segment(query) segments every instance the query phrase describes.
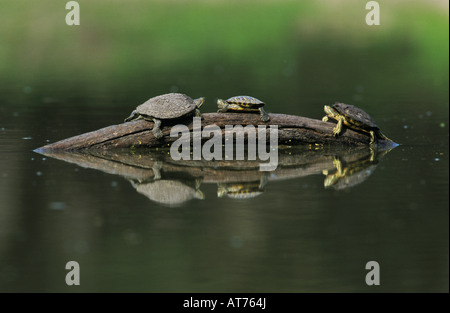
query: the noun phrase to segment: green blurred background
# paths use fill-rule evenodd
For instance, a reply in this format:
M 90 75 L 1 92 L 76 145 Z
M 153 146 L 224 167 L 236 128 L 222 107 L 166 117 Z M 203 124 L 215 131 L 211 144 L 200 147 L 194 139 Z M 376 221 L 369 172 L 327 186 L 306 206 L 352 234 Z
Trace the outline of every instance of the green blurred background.
M 321 106 L 338 100 L 361 106 L 376 115 L 381 105 L 384 117 L 410 110 L 421 111 L 426 103 L 408 104 L 409 99 L 429 99 L 429 103 L 438 103 L 438 113 L 448 114 L 448 1 L 379 1 L 381 12 L 381 26 L 368 26 L 365 22 L 367 1 L 142 1 L 80 1 L 81 26 L 66 26 L 65 1 L 1 1 L 0 56 L 1 103 L 29 102 L 35 105 L 41 102 L 66 102 L 76 100 L 80 106 L 122 106 L 125 115 L 136 105 L 155 95 L 172 91 L 185 92 L 193 97 L 206 96 L 209 101 L 206 111 L 214 111 L 216 98 L 229 97 L 240 94 L 249 94 L 264 100 L 270 111 L 321 117 Z
M 81 26 L 66 26 L 66 1 L 0 0 L 0 291 L 198 291 L 202 292 L 395 291 L 448 291 L 448 231 L 449 17 L 447 0 L 380 0 L 381 26 L 368 26 L 365 22 L 367 1 L 334 0 L 270 1 L 208 1 L 80 0 Z M 324 105 L 340 101 L 356 105 L 371 113 L 386 135 L 403 145 L 390 152 L 368 180 L 353 189 L 342 192 L 324 190 L 322 173 L 302 179 L 271 182 L 263 196 L 240 202 L 217 198 L 217 185 L 203 186 L 207 201 L 192 201 L 177 209 L 163 207 L 137 193 L 126 179 L 40 156 L 31 150 L 47 143 L 122 122 L 136 106 L 151 97 L 168 92 L 182 92 L 194 97 L 206 96 L 203 112 L 216 111 L 215 99 L 247 94 L 267 102 L 267 111 L 322 118 Z M 364 285 L 364 263 L 373 258 L 383 263 L 382 285 L 378 290 Z M 65 261 L 79 259 L 84 272 L 80 289 L 71 289 L 63 282 Z M 52 209 L 53 202 L 64 209 Z

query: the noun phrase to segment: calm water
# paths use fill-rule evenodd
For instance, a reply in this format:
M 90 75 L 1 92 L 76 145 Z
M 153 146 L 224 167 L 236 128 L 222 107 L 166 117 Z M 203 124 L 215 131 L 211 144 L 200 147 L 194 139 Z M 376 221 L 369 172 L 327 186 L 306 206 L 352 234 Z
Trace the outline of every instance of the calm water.
M 1 105 L 0 145 L 0 291 L 68 291 L 237 292 L 379 291 L 448 291 L 448 205 L 449 201 L 448 118 L 429 109 L 404 115 L 378 119 L 388 135 L 403 144 L 379 158 L 377 163 L 367 162 L 367 157 L 345 155 L 340 158 L 348 167 L 361 167 L 362 177 L 325 188 L 324 167 L 333 175 L 333 152 L 293 151 L 279 161 L 293 163 L 277 174 L 269 175 L 267 185 L 258 188 L 260 172 L 251 169 L 244 174 L 234 171 L 204 173 L 200 187 L 190 175 L 202 166 L 187 162 L 163 169 L 163 181 L 172 183 L 152 187 L 144 177 L 153 175 L 151 168 L 125 166 L 139 163 L 134 155 L 122 162 L 100 164 L 76 159 L 66 162 L 32 152 L 35 148 L 70 136 L 120 122 L 134 104 L 129 104 L 106 113 L 102 108 L 88 109 L 73 103 L 41 103 L 33 105 Z M 259 195 L 249 199 L 218 198 L 219 187 L 213 176 L 224 181 L 247 180 L 243 184 L 255 188 Z M 81 287 L 72 288 L 65 285 L 65 264 L 70 260 L 78 261 L 81 267 Z M 365 285 L 365 264 L 372 260 L 379 262 L 381 269 L 381 286 L 375 288 Z M 170 199 L 164 205 L 155 193 L 187 193 L 186 198 Z M 309 107 L 311 117 L 321 117 L 322 106 Z M 210 101 L 203 111 L 214 111 Z M 306 163 L 299 162 L 295 157 L 309 159 Z M 198 199 L 198 190 L 203 194 L 204 200 Z M 222 189 L 234 184 L 221 183 Z M 423 129 L 434 136 L 424 136 Z
M 113 5 L 97 1 L 81 1 L 81 26 L 66 26 L 64 8 L 52 1 L 2 1 L 0 45 L 0 291 L 61 292 L 96 291 L 191 292 L 449 292 L 449 128 L 448 1 L 380 1 L 382 26 L 367 26 L 365 1 L 276 1 L 132 1 L 115 1 Z M 202 112 L 216 111 L 215 99 L 249 94 L 267 102 L 267 111 L 321 119 L 324 105 L 339 101 L 359 106 L 371 114 L 386 135 L 402 145 L 388 152 L 371 156 L 368 150 L 356 151 L 299 148 L 280 150 L 280 167 L 264 178 L 252 163 L 239 163 L 240 171 L 203 162 L 173 162 L 160 151 L 136 151 L 123 154 L 46 156 L 32 151 L 49 143 L 122 122 L 137 105 L 153 96 L 171 92 L 183 92 L 194 98 L 207 97 Z M 67 287 L 65 264 L 73 259 L 81 266 L 81 286 Z M 381 286 L 370 287 L 365 284 L 366 262 L 376 261 L 380 264 Z M 153 182 L 155 159 L 160 163 L 161 180 Z M 247 189 L 254 197 L 236 199 L 236 190 Z

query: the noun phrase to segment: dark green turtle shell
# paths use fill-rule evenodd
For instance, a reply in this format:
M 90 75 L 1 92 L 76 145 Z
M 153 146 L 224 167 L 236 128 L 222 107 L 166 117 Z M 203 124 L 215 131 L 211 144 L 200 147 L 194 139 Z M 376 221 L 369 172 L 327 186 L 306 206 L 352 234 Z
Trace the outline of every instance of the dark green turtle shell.
M 361 109 L 352 105 L 341 103 L 336 103 L 331 107 L 334 109 L 340 114 L 345 117 L 348 122 L 363 129 L 372 130 L 378 130 L 379 128 L 371 116 Z
M 252 108 L 256 109 L 264 106 L 266 104 L 260 100 L 250 96 L 236 96 L 230 98 L 226 100 L 227 103 L 234 104 L 244 108 Z

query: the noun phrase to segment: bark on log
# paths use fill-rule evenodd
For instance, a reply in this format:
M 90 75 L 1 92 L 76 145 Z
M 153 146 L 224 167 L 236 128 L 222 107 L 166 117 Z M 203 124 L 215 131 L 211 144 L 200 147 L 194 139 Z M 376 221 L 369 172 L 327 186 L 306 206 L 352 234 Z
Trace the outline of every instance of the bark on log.
M 262 122 L 258 114 L 214 113 L 203 113 L 202 128 L 208 125 L 218 125 L 222 130 L 222 136 L 224 136 L 226 125 L 267 125 L 278 125 L 278 145 L 320 144 L 327 145 L 354 146 L 369 145 L 370 138 L 368 134 L 344 128 L 342 134 L 336 137 L 332 135 L 332 129 L 336 127 L 334 123 L 298 116 L 283 114 L 270 114 L 271 120 L 267 123 Z M 186 123 L 192 133 L 193 124 L 191 120 L 187 119 L 183 121 L 164 122 L 162 126 L 164 136 L 160 141 L 152 135 L 153 122 L 141 120 L 114 125 L 63 140 L 38 148 L 35 152 L 66 151 L 76 151 L 88 149 L 94 149 L 109 150 L 122 148 L 155 147 L 168 146 L 178 138 L 170 136 L 171 127 L 176 124 Z M 395 147 L 395 143 L 383 140 L 377 140 L 377 147 L 383 149 Z M 269 132 L 267 131 L 267 143 L 268 139 Z M 204 141 L 209 139 L 203 137 Z

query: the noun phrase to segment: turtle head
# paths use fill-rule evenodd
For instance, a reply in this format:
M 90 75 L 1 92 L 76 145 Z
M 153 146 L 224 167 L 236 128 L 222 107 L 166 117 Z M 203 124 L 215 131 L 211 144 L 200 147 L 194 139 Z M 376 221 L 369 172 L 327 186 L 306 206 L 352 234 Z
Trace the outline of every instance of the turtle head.
M 194 193 L 194 198 L 201 200 L 204 200 L 205 198 L 205 197 L 202 191 L 200 190 L 196 190 L 195 195 Z
M 220 99 L 218 99 L 217 102 L 218 108 L 221 109 L 226 109 L 224 108 L 228 107 L 228 105 L 224 100 Z
M 324 110 L 327 116 L 331 118 L 336 119 L 336 118 L 339 114 L 336 109 L 331 106 L 327 105 L 325 105 L 324 108 Z
M 226 187 L 219 185 L 218 187 L 217 196 L 220 198 L 224 197 L 227 193 L 228 191 Z
M 204 97 L 200 97 L 200 98 L 194 100 L 194 104 L 198 107 L 196 108 L 200 108 L 203 104 L 205 102 L 205 98 Z

